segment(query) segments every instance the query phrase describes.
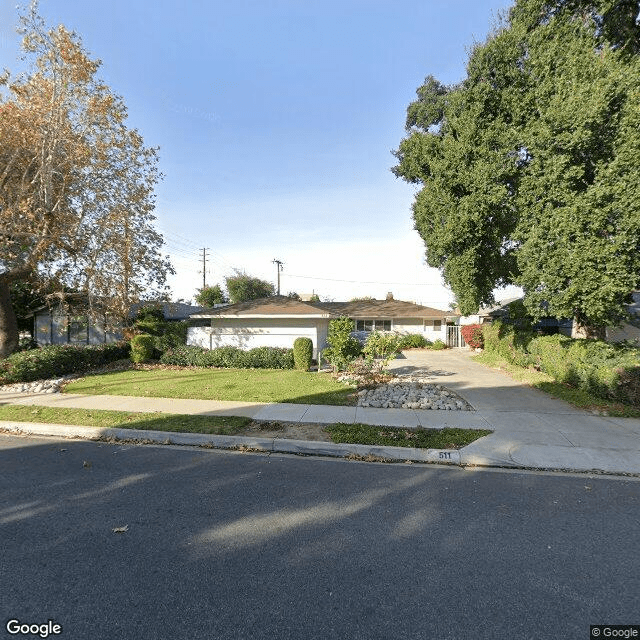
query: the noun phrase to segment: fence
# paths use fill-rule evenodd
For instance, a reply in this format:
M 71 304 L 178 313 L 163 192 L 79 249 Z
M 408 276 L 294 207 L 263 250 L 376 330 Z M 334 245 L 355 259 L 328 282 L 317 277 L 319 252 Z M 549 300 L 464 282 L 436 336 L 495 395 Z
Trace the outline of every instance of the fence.
M 447 325 L 446 330 L 446 346 L 453 348 L 459 348 L 466 347 L 466 343 L 461 333 L 461 327 L 458 325 Z

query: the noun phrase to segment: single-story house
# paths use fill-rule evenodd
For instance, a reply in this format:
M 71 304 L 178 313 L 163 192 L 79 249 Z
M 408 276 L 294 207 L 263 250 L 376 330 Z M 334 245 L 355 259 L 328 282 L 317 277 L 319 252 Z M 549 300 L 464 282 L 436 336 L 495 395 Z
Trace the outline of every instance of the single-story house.
M 329 321 L 340 316 L 347 316 L 354 321 L 354 332 L 389 331 L 400 333 L 418 333 L 430 340 L 440 339 L 446 341 L 446 323 L 456 317 L 448 312 L 398 300 L 364 300 L 355 302 L 305 302 L 282 296 L 273 296 L 256 300 L 203 310 L 191 315 L 192 321 L 200 321 L 205 326 L 189 327 L 187 344 L 211 348 L 223 346 L 234 346 L 246 349 L 262 346 L 269 346 L 291 348 L 297 337 L 308 337 L 313 341 L 314 357 L 326 347 Z
M 99 344 L 116 342 L 124 338 L 122 323 L 118 322 L 107 322 L 106 318 L 90 317 L 86 310 L 86 300 L 81 296 L 70 296 L 67 307 L 56 306 L 52 307 L 44 306 L 33 312 L 33 336 L 38 345 L 61 344 Z M 129 315 L 133 318 L 142 306 L 161 306 L 165 320 L 174 321 L 186 320 L 193 313 L 203 308 L 183 303 L 162 302 L 146 302 L 133 304 Z

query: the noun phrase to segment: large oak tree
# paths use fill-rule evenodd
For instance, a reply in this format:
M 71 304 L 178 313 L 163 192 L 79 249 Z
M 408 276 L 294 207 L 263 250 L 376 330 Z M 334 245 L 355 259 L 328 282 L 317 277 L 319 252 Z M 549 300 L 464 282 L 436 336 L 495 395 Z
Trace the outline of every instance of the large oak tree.
M 126 126 L 126 104 L 96 76 L 100 63 L 89 58 L 78 36 L 62 27 L 47 29 L 34 4 L 22 18 L 23 50 L 32 64 L 30 71 L 14 79 L 5 73 L 0 84 L 0 358 L 16 349 L 18 335 L 9 286 L 36 274 L 38 283 L 56 282 L 59 287 L 87 293 L 91 309 L 101 302 L 101 311 L 123 317 L 132 301 L 159 293 L 172 266 L 160 254 L 163 238 L 154 228 L 154 187 L 159 178 L 156 149 L 146 147 L 139 132 Z
M 518 0 L 485 42 L 472 48 L 465 79 L 456 86 L 445 86 L 429 76 L 407 111 L 407 135 L 395 153 L 399 161 L 394 174 L 420 187 L 413 206 L 414 224 L 425 242 L 427 263 L 442 270 L 464 313 L 474 313 L 480 304 L 492 302 L 492 289 L 503 284 L 522 285 L 528 310 L 534 316 L 574 317 L 589 335 L 602 335 L 605 326 L 621 322 L 631 291 L 640 285 L 640 52 L 639 2 L 628 0 Z

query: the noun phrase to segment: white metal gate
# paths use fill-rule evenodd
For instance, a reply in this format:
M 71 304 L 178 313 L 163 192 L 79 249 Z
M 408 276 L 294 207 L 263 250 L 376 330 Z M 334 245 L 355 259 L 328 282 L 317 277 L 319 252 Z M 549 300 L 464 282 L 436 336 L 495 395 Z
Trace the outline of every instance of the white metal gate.
M 446 345 L 451 348 L 459 348 L 466 347 L 466 342 L 465 342 L 461 332 L 461 327 L 458 325 L 447 325 L 446 330 L 447 330 L 446 337 Z

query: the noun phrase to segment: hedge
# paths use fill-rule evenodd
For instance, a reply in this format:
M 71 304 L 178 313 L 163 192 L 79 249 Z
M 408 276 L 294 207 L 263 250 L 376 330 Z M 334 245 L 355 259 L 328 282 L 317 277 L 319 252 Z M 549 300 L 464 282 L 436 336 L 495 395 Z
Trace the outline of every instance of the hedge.
M 297 370 L 308 371 L 311 367 L 313 355 L 313 341 L 309 338 L 303 337 L 299 337 L 295 339 L 293 347 L 294 365 Z
M 294 369 L 293 349 L 270 347 L 259 347 L 246 351 L 232 346 L 220 347 L 211 350 L 195 346 L 181 346 L 172 348 L 164 352 L 160 359 L 161 363 L 170 365 L 231 368 L 253 368 Z
M 514 327 L 497 322 L 484 328 L 485 350 L 496 353 L 511 363 L 525 367 L 534 367 L 552 376 L 557 382 L 566 383 L 600 397 L 640 407 L 640 349 L 624 345 L 611 344 L 596 340 L 572 339 L 563 335 L 539 336 L 530 331 L 518 331 Z
M 82 345 L 52 345 L 32 350 L 15 353 L 4 359 L 0 360 L 0 383 L 4 384 L 54 378 L 73 373 L 82 372 L 105 365 L 111 362 L 129 357 L 130 345 L 125 342 L 114 343 L 88 346 Z

